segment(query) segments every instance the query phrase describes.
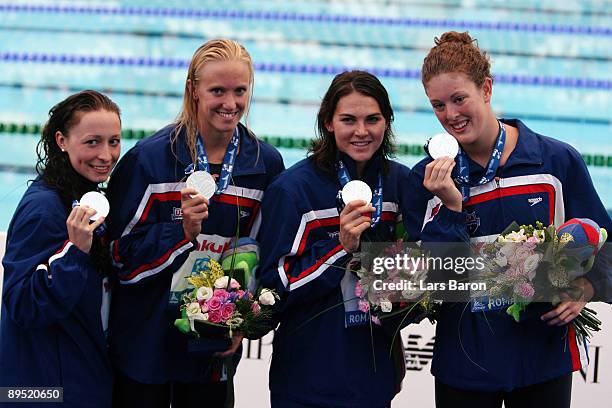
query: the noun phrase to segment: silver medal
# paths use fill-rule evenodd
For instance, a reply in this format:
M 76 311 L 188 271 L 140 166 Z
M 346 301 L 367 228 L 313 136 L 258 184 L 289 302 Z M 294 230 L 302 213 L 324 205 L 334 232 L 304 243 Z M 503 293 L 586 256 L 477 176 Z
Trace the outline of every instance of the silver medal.
M 441 133 L 433 136 L 429 141 L 427 146 L 428 148 L 429 154 L 433 160 L 438 158 L 443 157 L 455 158 L 459 151 L 459 147 L 458 143 L 454 137 L 447 133 Z
M 96 221 L 101 217 L 105 217 L 109 214 L 110 207 L 109 203 L 107 199 L 102 193 L 94 191 L 90 191 L 83 195 L 79 201 L 79 205 L 86 206 L 95 210 L 97 212 L 89 219 L 92 221 Z
M 365 182 L 358 180 L 352 180 L 347 183 L 343 188 L 341 193 L 342 199 L 345 205 L 346 205 L 353 201 L 358 200 L 362 200 L 369 204 L 372 198 L 372 192 L 369 186 Z
M 187 187 L 195 189 L 198 193 L 203 196 L 207 199 L 210 199 L 214 194 L 216 190 L 217 186 L 215 180 L 212 175 L 205 171 L 195 171 L 187 178 L 186 183 Z

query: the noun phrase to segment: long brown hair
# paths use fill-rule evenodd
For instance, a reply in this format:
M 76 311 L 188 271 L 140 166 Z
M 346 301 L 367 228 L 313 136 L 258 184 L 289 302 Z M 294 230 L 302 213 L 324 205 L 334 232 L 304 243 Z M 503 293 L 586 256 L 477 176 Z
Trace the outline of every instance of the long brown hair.
M 72 167 L 67 153 L 62 151 L 56 142 L 55 135 L 58 131 L 65 135 L 70 135 L 70 130 L 79 123 L 82 113 L 102 110 L 116 113 L 120 120 L 120 109 L 110 98 L 94 90 L 84 90 L 68 97 L 54 106 L 49 111 L 49 118 L 42 131 L 41 138 L 36 147 L 37 157 L 36 170 L 49 187 L 57 191 L 65 204 L 69 207 L 73 199 L 79 199 L 83 194 L 91 189 L 91 182 L 83 177 Z
M 72 201 L 80 199 L 82 195 L 96 187 L 92 182 L 81 175 L 73 168 L 67 153 L 62 151 L 56 142 L 55 135 L 58 131 L 69 137 L 71 129 L 79 123 L 83 113 L 103 110 L 116 113 L 120 120 L 120 109 L 111 99 L 101 93 L 94 90 L 85 90 L 68 97 L 51 108 L 49 112 L 49 118 L 42 131 L 41 138 L 36 148 L 37 154 L 36 170 L 47 186 L 56 191 L 68 213 L 72 210 Z M 90 252 L 90 257 L 97 270 L 106 274 L 110 273 L 111 263 L 108 246 L 99 237 L 94 235 Z

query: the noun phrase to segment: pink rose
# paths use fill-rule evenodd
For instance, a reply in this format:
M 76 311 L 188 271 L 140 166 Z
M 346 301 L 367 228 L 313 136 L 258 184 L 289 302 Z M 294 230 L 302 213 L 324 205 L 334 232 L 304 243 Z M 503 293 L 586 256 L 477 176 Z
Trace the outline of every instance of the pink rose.
M 517 244 L 515 245 L 520 245 L 516 248 L 515 257 L 515 262 L 521 262 L 533 254 L 533 248 L 535 248 L 535 244 L 528 244 L 524 243 L 522 244 Z
M 258 302 L 256 301 L 252 304 L 251 309 L 254 314 L 258 314 L 260 312 L 261 308 Z
M 520 297 L 524 299 L 529 300 L 534 296 L 535 292 L 534 288 L 533 287 L 530 283 L 525 282 L 515 285 L 514 290 L 515 294 Z
M 226 303 L 228 304 L 223 304 L 220 311 L 222 321 L 227 321 L 232 315 L 235 309 L 235 304 L 231 303 Z
M 221 321 L 221 312 L 218 310 L 212 310 L 208 312 L 209 316 L 209 321 L 213 323 L 220 323 Z
M 210 311 L 219 311 L 222 305 L 222 302 L 220 298 L 216 296 L 213 296 L 212 298 L 208 300 L 207 304 Z
M 360 297 L 362 297 L 363 293 L 363 290 L 360 282 L 358 281 L 355 286 L 355 296 Z
M 370 305 L 369 307 L 369 302 L 365 300 L 359 300 L 358 304 L 359 306 L 359 310 L 365 313 L 366 313 L 369 311 Z
M 246 293 L 242 290 L 239 290 L 236 292 L 239 298 L 243 298 L 245 294 Z
M 371 321 L 375 324 L 379 326 L 381 326 L 381 322 L 380 321 L 376 316 L 372 315 L 371 316 Z
M 228 300 L 229 296 L 229 292 L 228 292 L 224 289 L 215 289 L 214 294 L 213 292 L 213 297 L 218 297 L 222 302 L 226 302 Z
M 231 279 L 230 282 L 230 288 L 232 289 L 236 289 L 240 288 L 240 285 L 238 281 L 234 279 Z
M 202 313 L 204 313 L 208 312 L 209 308 L 206 301 L 203 299 L 201 300 L 198 301 L 198 302 L 200 306 Z

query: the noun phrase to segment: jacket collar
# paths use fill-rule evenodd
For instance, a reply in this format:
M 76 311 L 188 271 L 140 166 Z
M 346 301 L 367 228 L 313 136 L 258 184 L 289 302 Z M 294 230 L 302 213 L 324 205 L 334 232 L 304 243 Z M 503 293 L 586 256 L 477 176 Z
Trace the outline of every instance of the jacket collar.
M 499 119 L 502 123 L 518 128 L 519 136 L 516 145 L 503 167 L 505 170 L 517 165 L 534 165 L 538 166 L 543 164 L 541 143 L 536 134 L 521 121 L 517 119 Z M 469 158 L 470 170 L 470 176 L 479 175 L 483 174 L 484 168 Z
M 541 143 L 535 132 L 530 129 L 521 121 L 517 119 L 501 119 L 502 122 L 518 129 L 519 133 L 517 144 L 504 166 L 504 168 L 509 168 L 515 165 L 522 165 L 526 164 L 531 165 L 540 165 L 543 163 Z
M 232 175 L 236 176 L 240 175 L 261 174 L 265 174 L 266 170 L 263 156 L 261 150 L 260 142 L 249 132 L 245 126 L 239 123 L 238 127 L 240 134 L 240 144 L 238 154 L 236 158 Z M 186 143 L 186 130 L 183 128 L 176 142 L 177 156 L 180 163 L 186 167 L 193 162 Z
M 366 164 L 364 171 L 364 176 L 360 179 L 372 187 L 378 183 L 378 174 L 381 169 L 382 162 L 381 155 L 377 152 Z M 346 167 L 351 178 L 351 180 L 355 180 L 359 179 L 355 161 L 348 155 L 342 152 L 338 152 L 338 159 L 342 161 Z

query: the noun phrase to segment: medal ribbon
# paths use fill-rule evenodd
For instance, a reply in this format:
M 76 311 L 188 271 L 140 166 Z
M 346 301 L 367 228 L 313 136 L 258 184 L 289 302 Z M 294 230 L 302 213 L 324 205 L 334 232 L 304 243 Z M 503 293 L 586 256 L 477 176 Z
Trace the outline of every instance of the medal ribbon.
M 227 147 L 227 148 L 224 158 L 219 179 L 217 182 L 217 188 L 215 194 L 221 194 L 228 187 L 237 154 L 240 138 L 239 129 L 237 126 Z M 185 174 L 192 174 L 196 169 L 210 173 L 210 168 L 205 148 L 199 133 L 198 133 L 196 141 L 196 146 L 198 154 L 197 162 L 196 164 L 192 163 L 185 169 Z
M 485 173 L 482 178 L 475 183 L 475 186 L 482 185 L 490 181 L 495 177 L 505 145 L 506 135 L 504 124 L 498 120 L 499 126 L 499 130 L 496 143 L 486 168 Z M 470 188 L 472 185 L 470 182 L 470 174 L 468 157 L 460 146 L 458 156 L 457 154 L 458 174 L 454 181 L 458 184 L 463 197 L 463 202 L 467 201 L 470 197 Z
M 378 178 L 378 183 L 376 188 L 373 193 L 372 204 L 376 210 L 372 216 L 372 221 L 371 228 L 374 228 L 380 220 L 382 214 L 383 192 L 383 180 L 382 175 L 379 171 Z M 347 169 L 342 160 L 339 160 L 337 165 L 338 169 L 338 177 L 341 187 L 344 187 L 351 179 Z

